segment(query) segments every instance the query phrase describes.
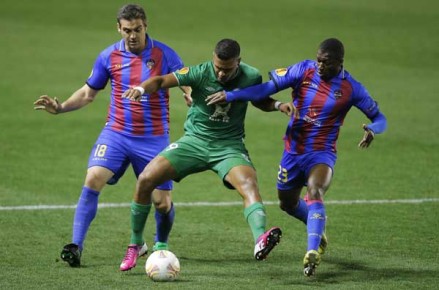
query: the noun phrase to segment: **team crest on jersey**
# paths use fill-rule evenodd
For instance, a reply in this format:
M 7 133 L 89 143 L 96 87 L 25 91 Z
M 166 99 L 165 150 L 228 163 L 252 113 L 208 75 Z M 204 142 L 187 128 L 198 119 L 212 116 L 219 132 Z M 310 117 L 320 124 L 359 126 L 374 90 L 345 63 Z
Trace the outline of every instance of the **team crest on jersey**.
M 188 73 L 189 71 L 189 67 L 185 67 L 181 68 L 181 69 L 177 71 L 177 73 L 183 75 Z
M 152 69 L 154 66 L 155 65 L 155 61 L 152 59 L 148 59 L 146 63 L 146 66 L 150 69 Z
M 336 99 L 340 99 L 342 96 L 342 91 L 340 90 L 336 90 L 334 93 L 335 100 Z
M 281 77 L 286 75 L 287 71 L 287 68 L 278 68 L 280 69 L 276 69 L 275 72 L 276 75 Z

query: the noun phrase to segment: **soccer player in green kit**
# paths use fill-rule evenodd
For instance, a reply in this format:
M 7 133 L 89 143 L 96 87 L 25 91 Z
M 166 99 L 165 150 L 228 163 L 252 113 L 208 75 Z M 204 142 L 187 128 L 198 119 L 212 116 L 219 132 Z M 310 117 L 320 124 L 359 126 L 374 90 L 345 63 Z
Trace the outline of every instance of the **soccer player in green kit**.
M 125 92 L 124 97 L 138 101 L 142 95 L 149 95 L 160 89 L 182 86 L 191 86 L 193 103 L 188 112 L 184 126 L 185 132 L 184 136 L 172 143 L 150 162 L 139 176 L 131 208 L 131 245 L 143 245 L 143 232 L 147 218 L 151 208 L 151 195 L 155 186 L 171 179 L 178 181 L 191 174 L 208 170 L 214 171 L 222 179 L 225 186 L 231 189 L 236 189 L 243 199 L 244 205 L 244 215 L 249 225 L 255 241 L 254 256 L 257 260 L 264 260 L 272 249 L 279 243 L 282 233 L 280 228 L 274 227 L 265 232 L 266 214 L 258 188 L 256 172 L 243 142 L 244 133 L 244 123 L 248 102 L 235 102 L 223 105 L 207 106 L 205 100 L 207 96 L 218 91 L 238 89 L 261 83 L 262 78 L 258 70 L 241 62 L 239 45 L 235 40 L 223 39 L 217 43 L 212 60 L 190 67 L 183 68 L 176 72 L 152 78 Z M 263 102 L 252 104 L 264 111 L 279 111 L 291 115 L 291 104 L 278 102 L 270 98 Z M 138 247 L 129 246 L 122 264 L 127 268 L 133 268 L 136 264 Z

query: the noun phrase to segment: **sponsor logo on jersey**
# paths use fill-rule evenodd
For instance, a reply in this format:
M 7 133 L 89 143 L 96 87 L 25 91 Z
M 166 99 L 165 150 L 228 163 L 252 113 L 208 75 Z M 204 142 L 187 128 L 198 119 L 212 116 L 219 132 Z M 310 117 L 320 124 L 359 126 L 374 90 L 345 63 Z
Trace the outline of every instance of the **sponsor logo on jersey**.
M 286 75 L 287 71 L 287 68 L 280 68 L 275 70 L 275 74 L 278 76 L 282 76 L 281 77 Z
M 217 90 L 215 88 L 211 87 L 206 87 L 205 89 L 209 92 L 214 92 Z
M 177 73 L 183 75 L 188 73 L 189 71 L 189 67 L 185 67 L 181 68 L 181 69 L 177 71 Z
M 301 85 L 304 86 L 310 86 L 316 89 L 318 89 L 318 85 L 310 81 L 303 81 Z
M 307 113 L 302 119 L 303 120 L 306 122 L 316 126 L 319 127 L 321 126 L 321 123 L 317 118 L 318 115 L 314 108 L 310 108 Z
M 131 64 L 129 63 L 125 64 L 114 64 L 113 67 L 115 69 L 120 69 L 124 67 L 127 67 Z

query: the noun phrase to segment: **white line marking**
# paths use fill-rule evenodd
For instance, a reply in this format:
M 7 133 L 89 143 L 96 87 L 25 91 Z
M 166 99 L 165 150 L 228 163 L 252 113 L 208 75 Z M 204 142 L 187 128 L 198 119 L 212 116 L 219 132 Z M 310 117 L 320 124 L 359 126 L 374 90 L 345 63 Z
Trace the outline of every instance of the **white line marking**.
M 421 199 L 415 199 L 373 200 L 333 200 L 325 201 L 325 204 L 345 205 L 360 204 L 409 204 L 424 203 L 428 202 L 430 203 L 439 202 L 439 198 L 425 198 Z M 27 205 L 23 206 L 0 206 L 0 211 L 27 210 L 47 210 L 70 209 L 75 209 L 77 205 Z M 242 202 L 236 202 L 189 202 L 173 203 L 178 207 L 203 207 L 201 206 L 210 207 L 235 206 L 242 206 Z M 130 203 L 102 203 L 98 205 L 98 208 L 113 208 L 130 207 Z M 277 205 L 279 201 L 264 201 L 264 205 Z

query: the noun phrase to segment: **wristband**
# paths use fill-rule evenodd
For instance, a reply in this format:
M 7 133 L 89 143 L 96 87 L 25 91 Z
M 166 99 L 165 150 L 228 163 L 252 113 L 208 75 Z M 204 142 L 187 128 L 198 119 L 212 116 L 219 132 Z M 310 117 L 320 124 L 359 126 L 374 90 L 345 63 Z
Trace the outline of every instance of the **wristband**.
M 274 108 L 279 111 L 280 106 L 282 103 L 283 102 L 277 101 L 276 101 L 274 105 Z
M 140 86 L 135 86 L 137 87 L 132 88 L 140 92 L 141 96 L 142 95 L 145 93 L 145 89 L 144 88 Z

